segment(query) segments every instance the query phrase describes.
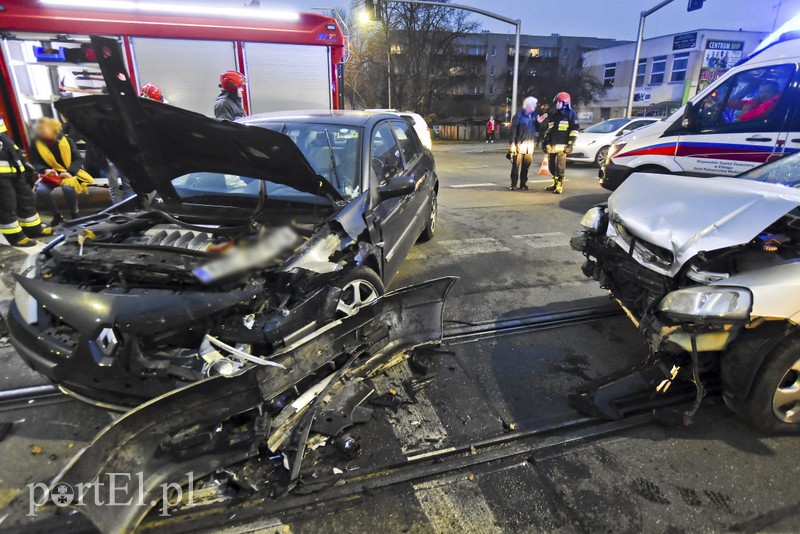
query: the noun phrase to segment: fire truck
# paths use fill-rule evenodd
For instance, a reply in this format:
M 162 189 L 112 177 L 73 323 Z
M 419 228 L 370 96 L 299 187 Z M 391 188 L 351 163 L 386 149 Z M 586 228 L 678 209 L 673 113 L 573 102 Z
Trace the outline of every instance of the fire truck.
M 115 0 L 5 0 L 0 8 L 0 113 L 14 137 L 27 145 L 29 128 L 36 119 L 43 116 L 55 117 L 54 102 L 59 99 L 101 93 L 105 90 L 93 50 L 89 44 L 89 35 L 117 36 L 120 40 L 132 80 L 137 89 L 147 83 L 157 84 L 170 104 L 212 116 L 220 72 L 233 68 L 245 74 L 247 82 L 243 103 L 248 113 L 306 109 L 339 108 L 342 65 L 347 53 L 347 40 L 336 18 L 322 14 L 275 11 L 253 7 L 228 8 L 127 2 Z

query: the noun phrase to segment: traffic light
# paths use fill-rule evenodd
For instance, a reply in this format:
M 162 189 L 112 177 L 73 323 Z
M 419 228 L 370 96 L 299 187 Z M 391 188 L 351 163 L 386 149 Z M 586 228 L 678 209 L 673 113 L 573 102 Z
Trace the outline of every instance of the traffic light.
M 695 11 L 701 9 L 703 5 L 705 0 L 689 0 L 687 10 L 689 12 Z

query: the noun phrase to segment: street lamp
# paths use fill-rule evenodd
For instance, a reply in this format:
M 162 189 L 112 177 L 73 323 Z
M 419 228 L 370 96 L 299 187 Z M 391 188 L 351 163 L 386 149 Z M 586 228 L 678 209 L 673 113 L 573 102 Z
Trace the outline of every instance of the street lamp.
M 520 50 L 521 20 L 509 18 L 486 10 L 464 5 L 433 1 L 423 0 L 389 0 L 398 3 L 423 5 L 434 7 L 443 7 L 467 11 L 475 13 L 515 26 L 515 46 L 511 112 L 512 117 L 516 111 L 518 98 L 518 78 Z M 376 0 L 365 0 L 365 9 L 359 17 L 364 16 L 368 18 L 371 16 L 373 20 L 377 19 L 377 5 Z M 389 94 L 389 100 L 391 103 L 391 88 Z M 388 57 L 391 62 L 391 50 Z

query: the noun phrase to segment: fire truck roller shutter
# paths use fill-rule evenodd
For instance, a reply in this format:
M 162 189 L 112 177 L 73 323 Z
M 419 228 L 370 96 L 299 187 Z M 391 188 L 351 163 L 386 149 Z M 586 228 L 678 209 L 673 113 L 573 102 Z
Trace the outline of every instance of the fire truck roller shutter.
M 248 88 L 252 113 L 275 111 L 321 109 L 331 109 L 331 73 L 328 46 L 258 43 L 246 42 L 244 46 Z
M 140 84 L 153 83 L 159 87 L 169 104 L 213 117 L 214 102 L 219 92 L 219 73 L 229 69 L 236 69 L 236 55 L 234 42 L 148 38 L 132 38 L 138 80 Z

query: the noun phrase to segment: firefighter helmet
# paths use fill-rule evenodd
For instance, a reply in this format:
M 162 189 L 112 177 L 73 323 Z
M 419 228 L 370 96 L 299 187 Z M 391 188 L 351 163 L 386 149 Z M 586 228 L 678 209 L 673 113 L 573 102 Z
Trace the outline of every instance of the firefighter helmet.
M 162 92 L 154 83 L 148 83 L 141 87 L 139 95 L 140 97 L 159 102 L 164 102 L 164 98 Z
M 569 93 L 565 92 L 559 92 L 555 97 L 554 101 L 558 102 L 561 102 L 566 105 L 569 106 L 571 105 L 571 97 Z
M 243 74 L 234 70 L 227 70 L 220 74 L 220 87 L 225 90 L 232 91 L 237 91 L 241 87 L 245 85 L 245 78 Z

